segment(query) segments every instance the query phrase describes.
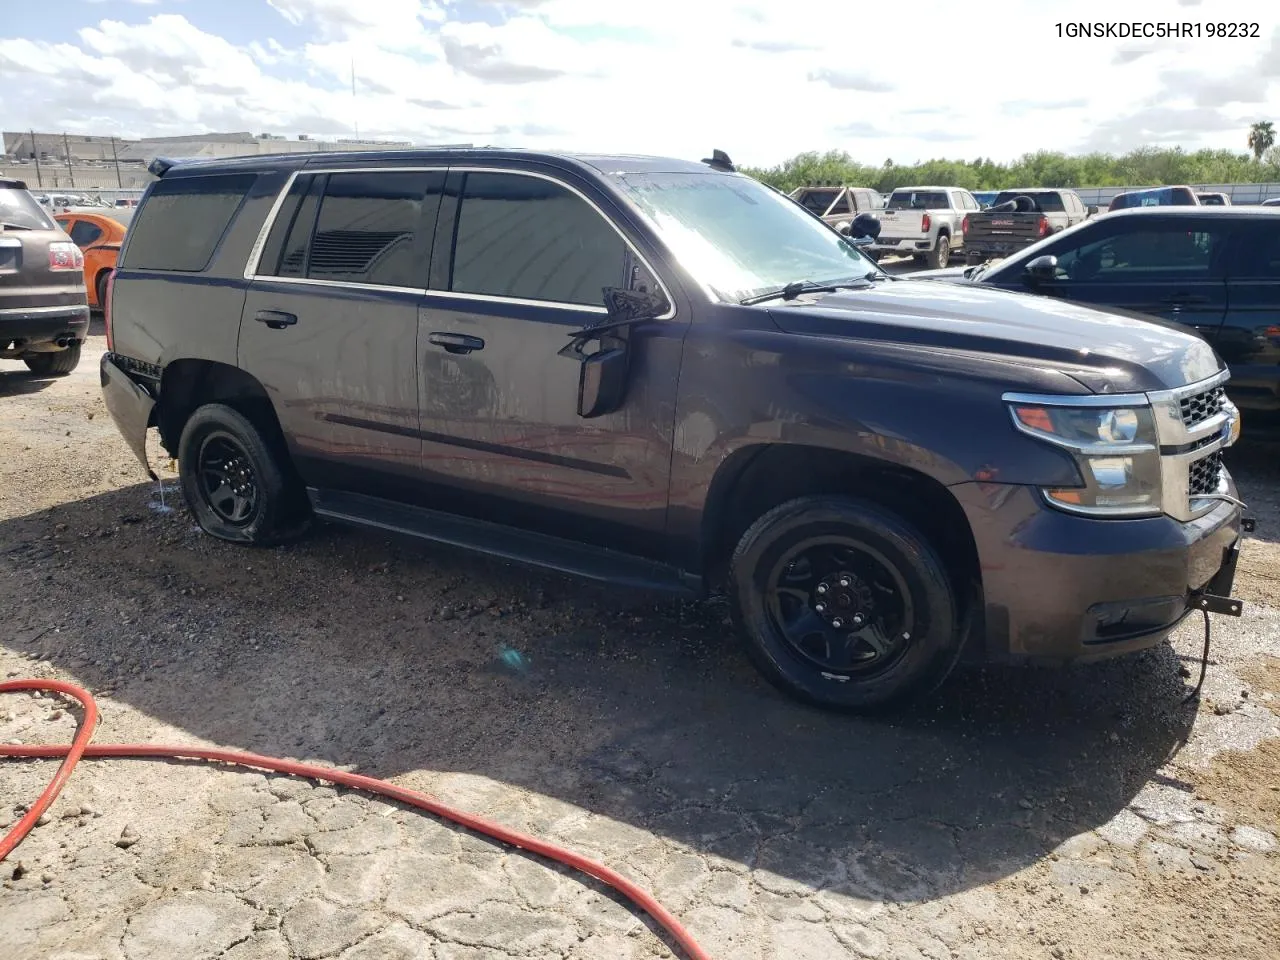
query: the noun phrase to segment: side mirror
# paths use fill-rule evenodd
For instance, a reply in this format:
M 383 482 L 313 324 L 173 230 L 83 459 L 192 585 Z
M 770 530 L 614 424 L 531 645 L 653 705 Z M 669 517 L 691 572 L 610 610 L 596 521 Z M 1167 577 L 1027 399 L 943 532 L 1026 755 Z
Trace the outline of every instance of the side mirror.
M 1052 255 L 1042 255 L 1030 261 L 1026 266 L 1024 272 L 1026 277 L 1034 283 L 1051 282 L 1057 279 L 1058 259 Z
M 572 341 L 560 351 L 560 355 L 574 358 L 580 361 L 578 401 L 578 415 L 586 420 L 616 411 L 624 405 L 629 378 L 630 352 L 629 342 L 631 325 L 659 317 L 669 306 L 665 298 L 657 292 L 627 290 L 619 288 L 606 288 L 604 299 L 608 315 L 598 323 L 574 332 Z M 587 349 L 593 344 L 597 345 L 595 350 Z
M 1087 208 L 1087 215 L 1091 217 L 1099 213 L 1099 207 L 1096 205 L 1089 205 Z
M 606 336 L 601 339 L 599 350 L 584 357 L 581 365 L 578 404 L 578 416 L 585 418 L 594 418 L 618 409 L 624 401 L 629 371 L 629 348 L 626 340 L 619 336 Z

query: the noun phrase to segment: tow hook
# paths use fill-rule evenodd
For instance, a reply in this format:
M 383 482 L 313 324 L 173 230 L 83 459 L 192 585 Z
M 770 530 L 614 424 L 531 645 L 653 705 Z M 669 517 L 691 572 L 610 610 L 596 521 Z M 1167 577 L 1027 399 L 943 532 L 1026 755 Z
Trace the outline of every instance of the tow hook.
M 1227 595 L 1232 587 L 1239 554 L 1239 540 L 1226 550 L 1223 566 L 1204 589 L 1193 596 L 1191 607 L 1201 610 L 1204 622 L 1204 640 L 1198 681 L 1182 702 L 1187 703 L 1198 700 L 1206 676 L 1211 640 L 1210 613 L 1236 617 L 1242 616 L 1244 604 L 1241 599 Z M 1252 533 L 1256 528 L 1256 519 L 1250 516 L 1243 516 L 1240 522 L 1241 533 Z M 1223 590 L 1222 594 L 1214 592 L 1215 588 Z

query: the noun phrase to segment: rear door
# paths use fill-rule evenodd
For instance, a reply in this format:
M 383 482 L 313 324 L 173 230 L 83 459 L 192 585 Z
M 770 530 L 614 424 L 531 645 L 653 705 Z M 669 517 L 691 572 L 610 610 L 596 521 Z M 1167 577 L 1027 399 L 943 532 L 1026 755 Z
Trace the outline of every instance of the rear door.
M 1226 317 L 1215 341 L 1218 352 L 1231 370 L 1229 389 L 1233 399 L 1244 408 L 1273 411 L 1280 410 L 1280 216 L 1231 219 L 1235 227 L 1234 244 L 1226 266 L 1228 307 Z
M 417 348 L 418 314 L 425 288 L 430 241 L 445 175 L 444 170 L 376 168 L 303 172 L 294 178 L 264 243 L 245 304 L 238 343 L 238 364 L 261 382 L 270 395 L 299 470 L 308 485 L 400 499 L 413 495 L 420 472 Z
M 430 478 L 454 491 L 456 511 L 548 533 L 565 535 L 643 555 L 658 553 L 665 525 L 671 451 L 671 431 L 685 325 L 666 319 L 644 324 L 632 330 L 630 383 L 622 409 L 590 420 L 577 416 L 580 361 L 561 354 L 573 331 L 604 318 L 603 288 L 646 286 L 657 283 L 637 253 L 596 204 L 568 182 L 519 170 L 472 169 L 451 174 L 434 247 L 430 293 L 420 316 L 421 409 L 425 468 Z
M 1034 291 L 1090 305 L 1121 308 L 1192 327 L 1212 341 L 1227 311 L 1227 293 L 1224 269 L 1230 231 L 1227 219 L 1141 216 L 1101 225 L 1100 229 L 1076 232 L 1043 252 L 1058 257 L 1058 276 L 1052 283 L 1039 284 Z

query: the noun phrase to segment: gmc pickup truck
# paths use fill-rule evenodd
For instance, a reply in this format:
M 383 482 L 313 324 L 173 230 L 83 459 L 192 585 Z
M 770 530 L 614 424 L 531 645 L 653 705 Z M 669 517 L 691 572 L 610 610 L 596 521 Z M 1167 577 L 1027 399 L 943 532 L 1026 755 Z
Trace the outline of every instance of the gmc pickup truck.
M 1235 439 L 1236 411 L 1221 393 L 1228 371 L 1203 339 L 1138 319 L 986 287 L 894 279 L 793 200 L 740 173 L 719 153 L 706 162 L 475 148 L 246 157 L 179 164 L 157 161 L 110 288 L 102 382 L 107 407 L 143 468 L 150 426 L 176 461 L 193 518 L 213 537 L 247 546 L 280 543 L 319 518 L 432 540 L 611 584 L 696 596 L 724 589 L 746 653 L 771 681 L 790 694 L 830 708 L 873 712 L 936 688 L 960 659 L 1092 659 L 1152 647 L 1189 614 L 1227 604 L 1244 517 L 1220 451 Z
M 1007 256 L 1077 223 L 1083 222 L 1093 211 L 1085 206 L 1074 191 L 1053 189 L 1003 190 L 988 209 L 966 215 L 962 226 L 966 259 L 969 264 L 981 263 L 991 258 Z
M 845 232 L 857 215 L 865 213 L 879 214 L 886 205 L 880 194 L 873 189 L 860 187 L 807 186 L 797 188 L 789 196 L 839 232 Z
M 895 254 L 908 254 L 918 263 L 926 263 L 932 269 L 946 268 L 953 252 L 962 248 L 965 243 L 961 226 L 964 216 L 982 209 L 969 191 L 954 187 L 909 187 L 894 189 L 881 215 L 883 232 L 869 248 L 872 255 Z

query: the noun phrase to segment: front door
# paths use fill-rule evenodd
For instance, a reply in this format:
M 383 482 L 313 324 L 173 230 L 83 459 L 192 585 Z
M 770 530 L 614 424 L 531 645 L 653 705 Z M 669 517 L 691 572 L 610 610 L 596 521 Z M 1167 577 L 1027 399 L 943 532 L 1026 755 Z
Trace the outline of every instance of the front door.
M 429 246 L 445 172 L 386 169 L 308 174 L 296 177 L 269 234 L 245 302 L 238 348 L 238 364 L 261 382 L 269 394 L 299 470 L 308 485 L 399 498 L 410 496 L 421 473 L 416 349 L 419 312 L 426 282 Z
M 1072 235 L 1047 252 L 1058 257 L 1058 278 L 1038 283 L 1032 288 L 1037 292 L 1093 306 L 1125 309 L 1193 328 L 1212 343 L 1226 312 L 1225 254 L 1230 230 L 1225 220 L 1146 217 L 1133 217 L 1102 230 Z
M 629 388 L 623 408 L 591 420 L 578 416 L 579 360 L 561 354 L 573 331 L 604 318 L 603 289 L 656 282 L 634 250 L 599 209 L 563 182 L 515 171 L 471 170 L 452 173 L 439 221 L 430 291 L 420 315 L 421 410 L 425 471 L 461 495 L 453 509 L 543 532 L 564 535 L 640 554 L 656 555 L 665 525 L 674 407 L 685 324 L 671 319 L 657 320 L 632 329 Z

